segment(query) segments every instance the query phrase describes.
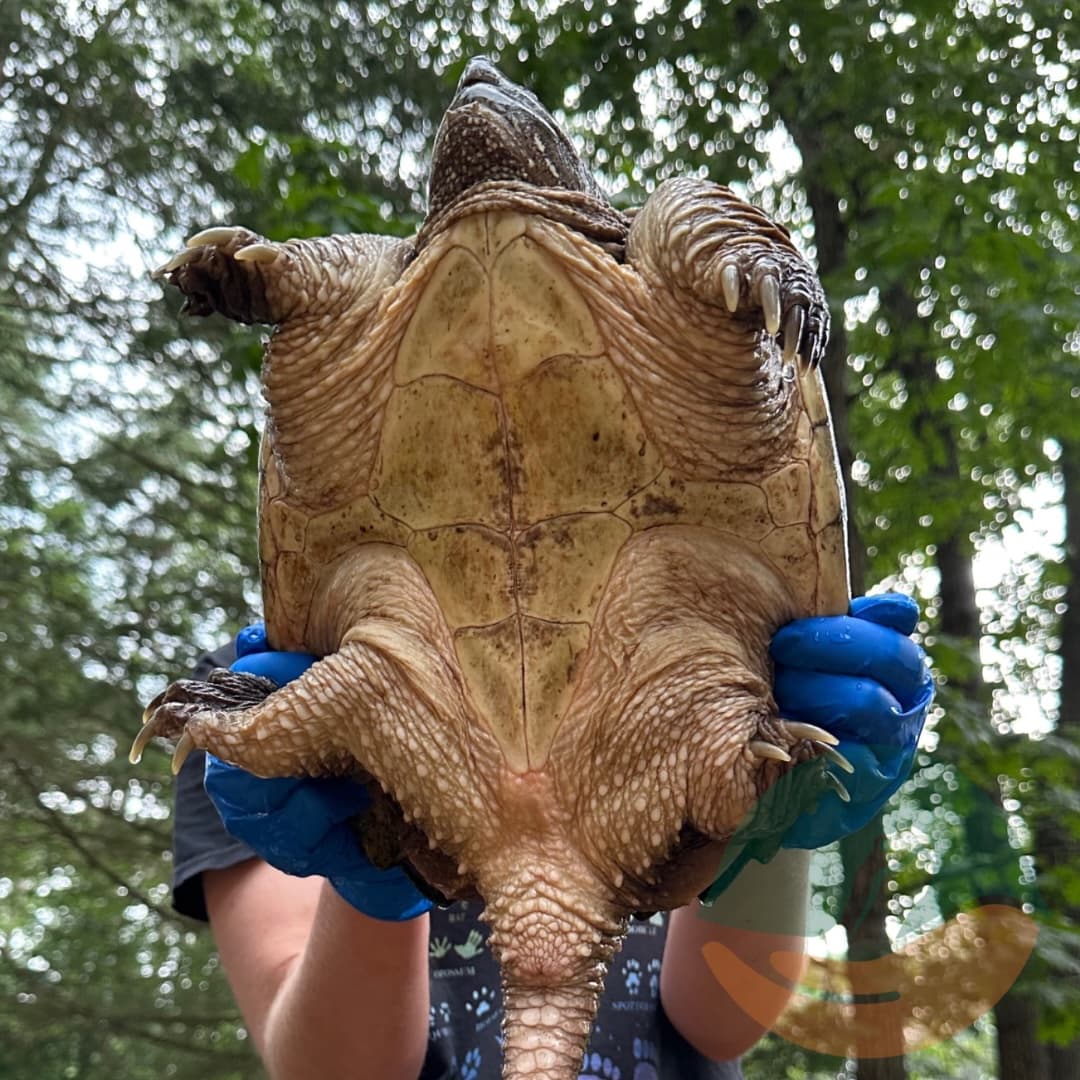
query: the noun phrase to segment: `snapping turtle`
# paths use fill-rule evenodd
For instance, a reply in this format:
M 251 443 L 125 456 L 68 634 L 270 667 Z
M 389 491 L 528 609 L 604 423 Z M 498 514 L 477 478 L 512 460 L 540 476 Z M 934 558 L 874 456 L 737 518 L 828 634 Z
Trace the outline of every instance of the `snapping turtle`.
M 272 646 L 324 656 L 295 682 L 272 694 L 253 677 L 219 673 L 216 685 L 177 683 L 149 706 L 134 757 L 152 735 L 181 736 L 178 756 L 198 745 L 261 776 L 355 774 L 369 778 L 383 833 L 393 855 L 440 897 L 481 897 L 504 978 L 505 1077 L 576 1078 L 604 973 L 633 913 L 686 904 L 714 878 L 723 845 L 770 784 L 799 761 L 820 756 L 830 736 L 777 718 L 766 649 L 774 629 L 795 616 L 846 611 L 848 594 L 842 498 L 819 366 L 829 324 L 820 284 L 783 229 L 723 187 L 698 179 L 667 180 L 631 215 L 613 209 L 557 124 L 534 97 L 479 58 L 470 62 L 435 139 L 427 220 L 412 240 L 360 234 L 272 243 L 242 228 L 208 228 L 158 272 L 187 294 L 187 310 L 273 324 L 262 375 L 269 410 L 261 457 L 260 546 L 266 625 Z

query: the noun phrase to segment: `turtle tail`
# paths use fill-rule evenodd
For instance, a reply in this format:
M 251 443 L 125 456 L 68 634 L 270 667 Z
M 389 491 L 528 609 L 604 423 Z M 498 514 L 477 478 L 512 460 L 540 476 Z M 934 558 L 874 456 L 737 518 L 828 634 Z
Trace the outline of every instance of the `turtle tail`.
M 489 899 L 484 917 L 491 927 L 491 945 L 499 961 L 503 979 L 503 1080 L 578 1080 L 610 958 L 622 942 L 626 924 L 609 911 L 593 910 L 587 902 L 570 907 L 560 898 L 552 876 L 534 869 L 528 887 L 511 888 Z
M 504 1042 L 503 1080 L 575 1080 L 579 1077 L 598 1000 L 598 992 L 585 987 L 543 988 L 514 987 L 507 981 L 504 985 Z

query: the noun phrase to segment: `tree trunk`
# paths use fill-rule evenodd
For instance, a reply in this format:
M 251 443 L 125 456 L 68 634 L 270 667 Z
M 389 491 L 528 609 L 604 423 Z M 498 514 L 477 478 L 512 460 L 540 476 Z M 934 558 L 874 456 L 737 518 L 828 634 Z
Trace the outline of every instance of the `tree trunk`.
M 840 918 L 847 934 L 848 958 L 853 961 L 877 958 L 892 952 L 885 926 L 888 872 L 885 856 L 886 844 L 880 815 L 840 845 L 847 896 Z M 850 481 L 854 453 L 851 445 L 848 400 L 847 340 L 842 309 L 834 312 L 831 337 L 823 364 L 823 370 L 848 509 L 848 538 L 851 592 L 857 596 L 866 590 L 866 550 L 854 519 L 857 494 Z M 843 266 L 847 238 L 836 196 L 811 173 L 807 175 L 807 191 L 814 218 L 820 270 L 823 277 Z M 857 1080 L 906 1080 L 907 1072 L 903 1057 L 857 1059 Z
M 1059 628 L 1062 671 L 1057 734 L 1080 748 L 1080 442 L 1063 440 L 1061 466 L 1065 515 L 1065 560 L 1066 582 L 1065 609 Z M 1072 876 L 1080 872 L 1080 824 L 1074 811 L 1048 814 L 1036 830 L 1036 864 L 1039 871 L 1040 893 L 1056 914 L 1067 919 L 1080 935 L 1080 907 L 1064 898 L 1059 873 Z M 1080 1036 L 1063 1046 L 1051 1045 L 1047 1049 L 1051 1077 L 1055 1080 L 1080 1077 Z M 1064 757 L 1060 764 L 1069 766 L 1070 775 L 1059 782 L 1064 789 L 1073 792 L 1080 791 L 1080 769 L 1073 758 Z M 1067 979 L 1080 1001 L 1080 982 L 1074 965 L 1073 970 L 1055 971 L 1052 976 L 1057 984 Z M 1080 948 L 1079 943 L 1074 946 L 1074 960 Z
M 937 546 L 937 562 L 941 578 L 940 594 L 941 604 L 940 622 L 942 634 L 969 648 L 973 659 L 971 666 L 953 679 L 954 687 L 989 722 L 990 699 L 976 656 L 982 631 L 973 578 L 972 554 L 966 537 L 957 530 Z M 1003 887 L 1002 868 L 1015 867 L 1009 877 L 1014 882 L 1019 876 L 1018 860 L 1009 843 L 1004 809 L 1000 807 L 1000 792 L 993 790 L 977 803 L 975 812 L 965 816 L 964 827 L 969 856 L 980 870 L 975 873 L 973 884 L 978 904 L 1002 904 L 1019 907 L 1014 888 Z M 1051 1080 L 1046 1053 L 1038 1038 L 1038 1008 L 1021 983 L 1014 984 L 993 1009 L 997 1032 L 998 1080 Z
M 891 943 L 886 932 L 888 870 L 886 860 L 886 842 L 880 814 L 858 832 L 841 842 L 841 851 L 844 879 L 848 891 L 841 917 L 848 939 L 847 957 L 850 962 L 865 961 L 888 955 L 891 951 Z M 857 1080 L 905 1080 L 907 1073 L 904 1057 L 859 1057 L 857 1061 Z M 883 1044 L 903 1045 L 902 1031 L 874 1030 Z M 860 1003 L 866 1004 L 886 998 L 861 993 L 859 986 L 853 980 L 852 993 Z M 898 1016 L 895 1020 L 898 1026 L 902 1023 Z

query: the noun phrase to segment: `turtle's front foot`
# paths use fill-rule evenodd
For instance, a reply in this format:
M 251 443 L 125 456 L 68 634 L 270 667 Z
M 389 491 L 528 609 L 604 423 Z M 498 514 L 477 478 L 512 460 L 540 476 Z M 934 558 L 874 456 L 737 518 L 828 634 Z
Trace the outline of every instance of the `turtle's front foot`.
M 749 244 L 726 251 L 709 267 L 707 288 L 715 297 L 721 297 L 728 311 L 752 316 L 759 313 L 767 333 L 777 337 L 787 362 L 798 356 L 808 366 L 817 366 L 823 357 L 829 331 L 829 315 L 820 286 L 810 267 L 783 249 L 775 250 L 759 244 Z
M 661 184 L 634 217 L 627 245 L 628 261 L 672 284 L 712 309 L 721 308 L 746 325 L 761 326 L 779 341 L 788 362 L 797 356 L 810 368 L 821 362 L 829 333 L 829 313 L 817 274 L 796 249 L 787 230 L 774 223 L 760 210 L 738 198 L 730 189 L 693 177 L 670 179 Z
M 147 743 L 154 737 L 180 737 L 173 755 L 172 772 L 177 773 L 195 744 L 187 728 L 188 722 L 201 714 L 239 712 L 258 705 L 277 689 L 275 682 L 260 676 L 223 669 L 212 671 L 206 681 L 184 679 L 174 682 L 148 704 L 143 714 L 143 726 L 134 742 L 128 758 L 134 764 L 138 762 Z
M 279 321 L 285 313 L 273 287 L 289 263 L 285 245 L 271 242 L 244 227 L 213 227 L 199 232 L 188 240 L 184 249 L 152 273 L 151 277 L 156 280 L 164 279 L 179 288 L 186 298 L 182 311 L 194 315 L 207 315 L 218 313 L 243 323 L 273 323 Z

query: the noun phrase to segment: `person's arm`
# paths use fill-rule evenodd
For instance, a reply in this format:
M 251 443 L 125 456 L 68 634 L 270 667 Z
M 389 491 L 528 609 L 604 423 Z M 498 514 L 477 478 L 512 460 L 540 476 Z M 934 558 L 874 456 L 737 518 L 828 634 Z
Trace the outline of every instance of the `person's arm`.
M 332 1080 L 416 1080 L 425 1057 L 428 1033 L 428 920 L 425 915 L 401 923 L 372 919 L 349 905 L 323 878 L 289 876 L 256 858 L 232 867 L 204 873 L 206 905 L 221 961 L 249 1032 L 273 1080 L 296 1080 L 316 1076 Z
M 785 850 L 765 865 L 750 861 L 713 906 L 704 907 L 696 901 L 671 913 L 661 971 L 660 998 L 670 1022 L 703 1056 L 719 1061 L 740 1057 L 760 1039 L 766 1029 L 732 999 L 709 968 L 701 949 L 710 942 L 722 943 L 750 967 L 775 981 L 782 981 L 769 962 L 770 953 L 779 950 L 802 952 L 805 948 L 805 918 L 808 905 L 810 851 Z

